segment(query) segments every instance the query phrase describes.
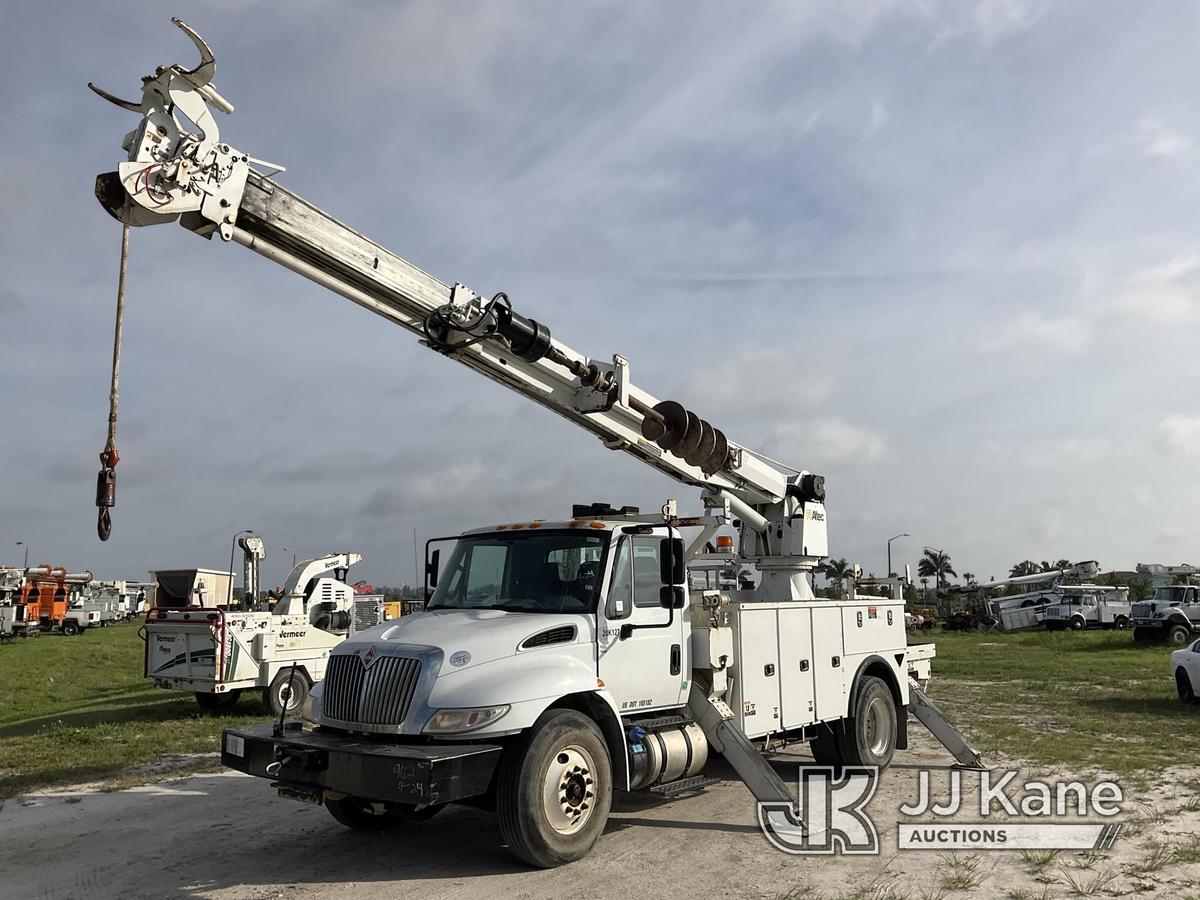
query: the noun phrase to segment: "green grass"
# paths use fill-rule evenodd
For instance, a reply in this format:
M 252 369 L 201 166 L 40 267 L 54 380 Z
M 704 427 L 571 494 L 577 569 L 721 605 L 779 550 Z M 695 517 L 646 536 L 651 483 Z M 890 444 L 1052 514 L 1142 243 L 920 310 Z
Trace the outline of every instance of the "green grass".
M 1158 644 L 1134 644 L 1128 631 L 940 634 L 932 639 L 938 644 L 930 695 L 973 738 L 982 752 L 999 751 L 1015 758 L 1071 768 L 1102 770 L 1125 776 L 1152 774 L 1172 765 L 1193 765 L 1200 752 L 1200 708 L 1180 705 L 1169 668 L 1170 649 Z
M 0 646 L 0 791 L 0 799 L 48 785 L 106 779 L 130 767 L 153 763 L 162 755 L 217 752 L 222 727 L 267 719 L 258 694 L 242 698 L 232 716 L 216 717 L 200 713 L 192 695 L 156 689 L 142 674 L 143 645 L 135 623 L 89 630 L 74 638 L 51 634 Z

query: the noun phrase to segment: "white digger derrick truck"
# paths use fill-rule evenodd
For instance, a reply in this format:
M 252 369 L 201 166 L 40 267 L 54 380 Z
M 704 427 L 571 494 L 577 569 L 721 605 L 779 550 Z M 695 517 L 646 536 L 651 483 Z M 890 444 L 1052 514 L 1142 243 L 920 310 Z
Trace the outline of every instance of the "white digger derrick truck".
M 324 678 L 331 651 L 356 631 L 356 593 L 346 582 L 345 571 L 363 558 L 359 553 L 337 553 L 299 562 L 288 575 L 282 597 L 271 610 L 221 608 L 214 597 L 210 606 L 191 603 L 190 590 L 182 606 L 159 605 L 146 612 L 144 673 L 157 687 L 193 693 L 200 708 L 214 712 L 232 708 L 245 691 L 262 690 L 265 704 L 274 715 L 300 711 L 313 684 Z M 259 561 L 266 556 L 261 538 L 252 534 L 240 538 L 244 559 L 244 584 L 247 598 L 257 598 Z M 168 591 L 159 591 L 162 605 L 169 602 Z
M 503 293 L 487 300 L 460 284 L 446 285 L 331 217 L 253 168 L 253 159 L 220 139 L 213 111 L 233 108 L 212 86 L 213 54 L 197 33 L 176 20 L 201 52 L 201 65 L 162 67 L 144 80 L 141 99 L 128 101 L 94 90 L 141 119 L 123 143 L 128 159 L 97 180 L 97 197 L 126 227 L 174 221 L 203 236 L 243 245 L 416 334 L 425 345 L 590 431 L 603 442 L 700 491 L 704 515 L 680 517 L 672 500 L 655 516 L 596 504 L 575 508 L 571 518 L 485 526 L 457 536 L 443 563 L 440 543 L 426 547 L 428 611 L 370 629 L 337 646 L 306 710 L 312 729 L 291 722 L 225 730 L 221 759 L 229 767 L 272 780 L 283 795 L 324 804 L 335 818 L 351 828 L 377 828 L 430 815 L 452 802 L 494 803 L 503 837 L 515 856 L 535 866 L 555 866 L 586 855 L 603 831 L 614 790 L 652 790 L 667 796 L 701 788 L 710 747 L 723 756 L 757 800 L 796 809 L 789 789 L 752 741 L 757 738 L 807 740 L 820 763 L 886 766 L 907 741 L 907 707 L 966 765 L 979 765 L 978 754 L 926 698 L 918 681 L 928 677 L 932 647 L 917 652 L 906 644 L 903 603 L 885 598 L 818 601 L 811 590 L 810 572 L 827 554 L 824 478 L 777 463 L 734 441 L 677 402 L 659 400 L 633 383 L 626 358 L 591 359 L 554 338 L 547 326 L 520 313 Z M 723 525 L 738 529 L 737 557 L 758 571 L 756 587 L 689 593 L 685 569 Z

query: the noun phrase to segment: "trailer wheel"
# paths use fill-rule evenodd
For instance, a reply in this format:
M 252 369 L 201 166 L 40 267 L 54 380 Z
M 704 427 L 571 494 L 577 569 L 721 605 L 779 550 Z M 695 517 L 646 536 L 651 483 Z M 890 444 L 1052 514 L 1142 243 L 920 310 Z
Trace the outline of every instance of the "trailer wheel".
M 66 621 L 61 625 L 61 630 L 64 635 L 73 636 L 80 634 L 81 630 L 78 624 L 73 621 Z
M 1187 672 L 1182 667 L 1176 671 L 1176 677 L 1177 691 L 1180 702 L 1185 705 L 1191 705 L 1197 702 L 1196 697 Z
M 241 690 L 233 690 L 225 693 L 216 693 L 198 692 L 194 695 L 199 706 L 204 712 L 219 713 L 230 711 L 240 699 Z
M 890 764 L 896 747 L 897 731 L 897 713 L 894 699 L 890 690 L 882 680 L 872 676 L 864 676 L 861 681 L 855 700 L 853 717 L 844 724 L 839 741 L 843 764 L 851 766 L 873 766 L 883 769 Z
M 264 690 L 264 702 L 275 718 L 284 714 L 284 695 L 288 688 L 290 679 L 290 694 L 286 704 L 287 714 L 297 713 L 302 707 L 309 695 L 311 685 L 306 674 L 297 668 L 293 678 L 292 671 L 290 668 L 279 671 L 269 687 Z
M 1170 645 L 1178 647 L 1182 647 L 1188 643 L 1191 637 L 1191 629 L 1183 625 L 1178 624 L 1171 626 L 1167 634 L 1167 640 Z
M 582 858 L 592 849 L 605 828 L 612 802 L 612 774 L 608 750 L 599 728 L 591 719 L 573 710 L 557 709 L 549 711 L 521 739 L 506 747 L 497 776 L 497 808 L 501 833 L 512 855 L 533 866 L 547 869 Z
M 1084 619 L 1080 617 L 1074 617 L 1071 621 L 1070 626 L 1073 631 L 1082 631 L 1086 627 L 1086 623 Z

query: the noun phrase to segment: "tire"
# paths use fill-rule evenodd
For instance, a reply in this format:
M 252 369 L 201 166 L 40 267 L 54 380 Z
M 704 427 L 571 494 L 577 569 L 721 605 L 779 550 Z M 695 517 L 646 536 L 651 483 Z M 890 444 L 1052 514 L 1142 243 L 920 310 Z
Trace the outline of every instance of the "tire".
M 1086 623 L 1084 619 L 1080 618 L 1072 618 L 1070 625 L 1071 629 L 1075 631 L 1081 631 L 1085 629 Z
M 1185 705 L 1191 705 L 1196 704 L 1197 700 L 1187 672 L 1182 667 L 1176 671 L 1176 677 L 1175 675 L 1178 696 L 1181 703 Z
M 1151 629 L 1141 626 L 1135 626 L 1133 630 L 1133 641 L 1139 643 L 1148 643 L 1155 639 L 1155 632 Z
M 1113 627 L 1118 630 L 1125 630 L 1129 628 L 1129 619 L 1124 616 L 1119 616 L 1114 620 Z
M 842 764 L 839 736 L 842 722 L 832 724 L 826 724 L 819 726 L 817 735 L 809 741 L 809 748 L 817 765 L 836 767 Z
M 198 692 L 194 695 L 199 706 L 203 711 L 211 713 L 224 713 L 232 709 L 237 704 L 241 693 L 240 689 L 223 693 L 204 693 Z
M 299 713 L 308 697 L 312 686 L 305 672 L 297 668 L 293 677 L 291 667 L 280 671 L 273 680 L 270 686 L 264 690 L 264 702 L 275 719 L 284 714 L 284 703 L 283 694 L 290 684 L 291 693 L 287 702 L 287 715 L 293 715 Z
M 347 828 L 360 831 L 376 831 L 394 828 L 406 823 L 428 821 L 442 809 L 442 805 L 426 807 L 418 810 L 408 806 L 374 802 L 363 798 L 345 796 L 335 800 L 326 799 L 323 804 L 332 817 Z
M 1169 627 L 1167 634 L 1167 643 L 1172 646 L 1179 647 L 1185 646 L 1191 639 L 1191 631 L 1189 627 L 1177 624 Z
M 554 709 L 547 712 L 526 734 L 505 749 L 497 777 L 497 808 L 501 833 L 511 853 L 519 860 L 538 868 L 551 868 L 582 858 L 591 850 L 603 832 L 612 804 L 612 770 L 607 746 L 597 725 L 589 718 L 574 710 Z
M 888 686 L 881 679 L 871 676 L 864 676 L 861 681 L 854 700 L 853 715 L 849 721 L 845 722 L 838 741 L 841 751 L 842 762 L 848 766 L 871 766 L 883 769 L 890 765 L 895 752 L 898 729 L 897 711 L 894 698 Z
M 64 635 L 73 636 L 80 634 L 81 630 L 78 624 L 73 621 L 67 621 L 62 624 L 61 630 Z

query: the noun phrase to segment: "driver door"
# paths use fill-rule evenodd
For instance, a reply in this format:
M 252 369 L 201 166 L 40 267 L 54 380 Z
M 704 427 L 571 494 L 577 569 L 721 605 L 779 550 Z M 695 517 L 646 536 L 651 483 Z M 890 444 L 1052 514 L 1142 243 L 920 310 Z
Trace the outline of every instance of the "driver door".
M 657 531 L 650 534 L 621 534 L 616 537 L 608 586 L 597 611 L 600 623 L 598 630 L 598 666 L 600 676 L 615 699 L 621 714 L 677 707 L 686 701 L 686 686 L 691 676 L 686 628 L 687 608 L 671 610 L 662 607 L 660 597 L 662 585 L 661 562 L 665 533 Z M 626 639 L 621 638 L 622 626 L 665 626 L 670 618 L 670 627 L 635 627 Z

